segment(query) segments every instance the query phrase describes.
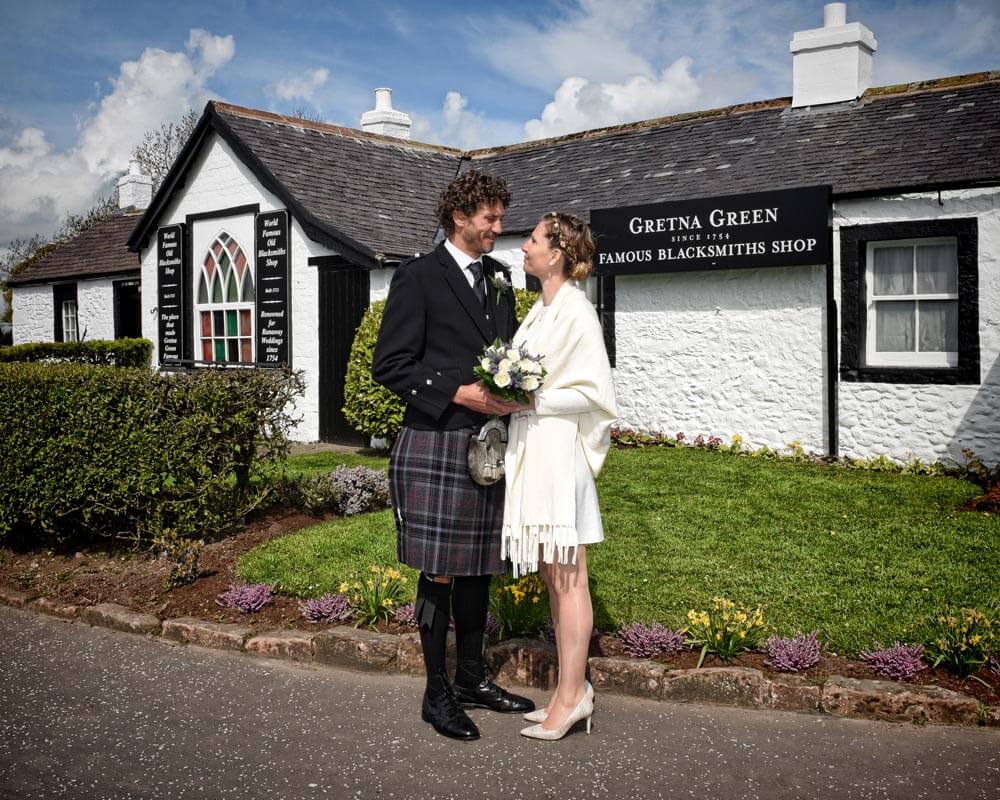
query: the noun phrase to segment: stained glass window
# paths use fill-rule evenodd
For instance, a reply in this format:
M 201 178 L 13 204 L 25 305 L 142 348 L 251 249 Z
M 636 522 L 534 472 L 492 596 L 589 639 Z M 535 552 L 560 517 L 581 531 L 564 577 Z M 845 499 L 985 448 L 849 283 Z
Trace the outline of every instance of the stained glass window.
M 198 279 L 197 298 L 198 330 L 201 360 L 210 362 L 249 363 L 254 362 L 254 322 L 255 288 L 252 263 L 237 240 L 226 232 L 221 232 L 206 250 Z

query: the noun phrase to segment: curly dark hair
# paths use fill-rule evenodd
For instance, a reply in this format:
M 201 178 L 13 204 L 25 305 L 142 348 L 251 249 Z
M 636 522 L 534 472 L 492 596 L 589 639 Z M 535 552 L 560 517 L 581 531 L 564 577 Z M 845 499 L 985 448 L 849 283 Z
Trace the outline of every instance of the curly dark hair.
M 480 206 L 500 203 L 505 209 L 511 202 L 511 193 L 505 179 L 474 169 L 470 169 L 455 179 L 444 189 L 438 201 L 436 212 L 439 221 L 448 236 L 454 233 L 453 212 L 458 211 L 468 216 L 474 215 Z

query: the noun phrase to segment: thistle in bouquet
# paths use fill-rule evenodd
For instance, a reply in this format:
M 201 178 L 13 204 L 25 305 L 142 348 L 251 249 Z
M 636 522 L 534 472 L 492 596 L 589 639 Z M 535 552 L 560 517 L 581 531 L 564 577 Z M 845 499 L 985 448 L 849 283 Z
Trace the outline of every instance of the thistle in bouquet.
M 547 372 L 542 365 L 542 356 L 533 355 L 528 352 L 524 345 L 514 346 L 498 339 L 485 348 L 474 371 L 477 376 L 491 393 L 506 400 L 524 403 L 528 403 L 528 394 L 540 387 Z

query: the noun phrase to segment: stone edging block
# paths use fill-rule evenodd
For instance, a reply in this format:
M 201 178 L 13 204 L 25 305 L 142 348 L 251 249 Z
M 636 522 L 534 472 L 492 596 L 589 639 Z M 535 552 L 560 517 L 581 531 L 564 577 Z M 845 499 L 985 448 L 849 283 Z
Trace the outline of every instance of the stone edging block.
M 251 636 L 245 643 L 245 651 L 268 657 L 300 661 L 312 661 L 315 656 L 314 638 L 316 634 L 309 631 L 289 629 L 278 629 Z
M 7 587 L 0 586 L 0 603 L 13 607 L 22 608 L 28 605 L 37 595 Z
M 74 619 L 79 615 L 80 607 L 73 604 L 66 604 L 59 601 L 44 597 L 40 597 L 32 601 L 29 606 L 32 610 L 66 619 Z
M 314 635 L 315 661 L 324 664 L 363 670 L 388 670 L 395 667 L 400 646 L 397 636 L 368 630 L 342 626 L 327 629 Z
M 244 643 L 253 633 L 252 628 L 231 624 L 209 622 L 189 617 L 164 620 L 162 634 L 166 639 L 217 649 L 241 651 Z
M 864 680 L 831 675 L 823 687 L 822 710 L 835 716 L 922 723 L 926 722 L 952 724 L 975 725 L 980 722 L 980 703 L 975 699 L 941 687 L 904 684 L 892 681 Z
M 78 615 L 81 620 L 92 625 L 107 627 L 121 631 L 145 634 L 160 634 L 161 622 L 155 615 L 136 612 L 118 604 L 102 603 L 83 608 Z

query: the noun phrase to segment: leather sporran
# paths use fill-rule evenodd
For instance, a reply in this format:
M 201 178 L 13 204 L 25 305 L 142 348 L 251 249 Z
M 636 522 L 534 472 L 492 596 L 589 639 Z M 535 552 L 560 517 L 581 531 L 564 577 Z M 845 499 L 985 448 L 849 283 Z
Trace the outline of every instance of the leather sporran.
M 486 486 L 491 485 L 501 480 L 505 473 L 504 461 L 508 436 L 507 425 L 498 417 L 493 417 L 483 425 L 479 431 L 470 436 L 468 452 L 468 464 L 470 475 L 475 483 Z

